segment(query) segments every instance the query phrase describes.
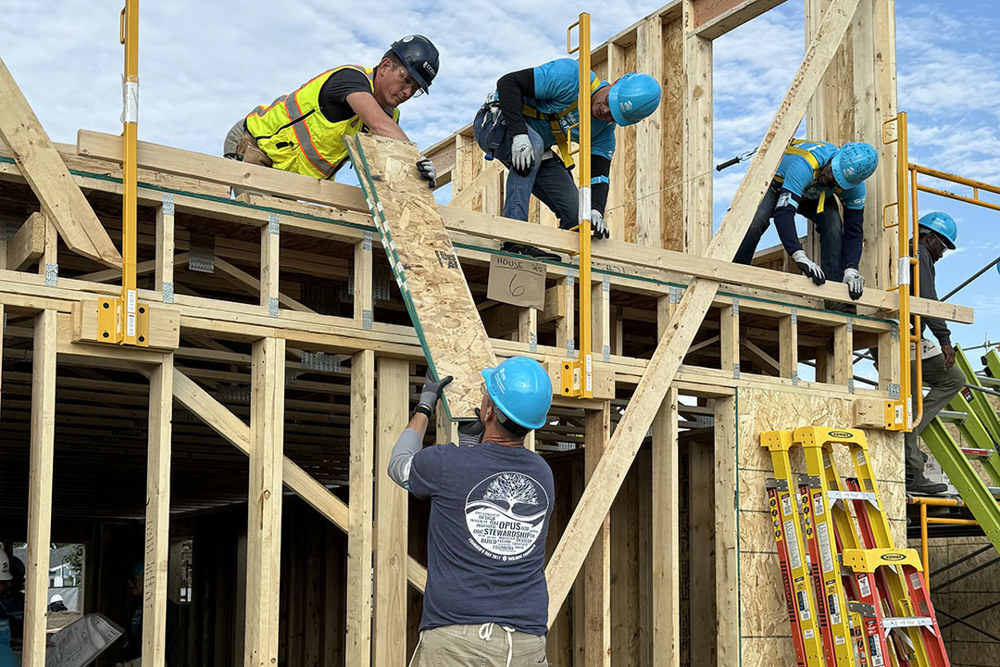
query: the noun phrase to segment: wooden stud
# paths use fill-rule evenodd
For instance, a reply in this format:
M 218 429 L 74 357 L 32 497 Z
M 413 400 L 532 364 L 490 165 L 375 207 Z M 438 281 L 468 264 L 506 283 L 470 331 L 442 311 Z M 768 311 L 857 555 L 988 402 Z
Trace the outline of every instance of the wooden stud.
M 609 194 L 605 212 L 605 216 L 611 239 L 622 241 L 626 239 L 626 227 L 627 223 L 626 208 L 628 197 L 626 186 L 626 169 L 634 169 L 629 160 L 619 158 L 612 161 L 609 177 Z M 612 83 L 627 72 L 625 60 L 625 48 L 612 40 L 607 43 L 607 80 Z
M 636 388 L 628 410 L 622 418 L 594 475 L 594 482 L 587 487 L 546 569 L 550 596 L 549 623 L 554 619 L 579 571 L 583 558 L 599 528 L 601 518 L 609 509 L 629 467 L 675 375 L 683 357 L 718 290 L 718 283 L 697 279 L 687 288 L 678 308 L 677 314 L 655 350 Z M 715 258 L 732 257 L 768 184 L 817 84 L 843 38 L 858 0 L 834 0 L 819 31 L 807 50 L 803 61 L 732 203 L 708 249 L 708 256 Z
M 591 308 L 592 350 L 595 361 L 608 361 L 610 357 L 612 340 L 611 339 L 611 316 L 610 297 L 609 285 L 601 281 L 594 281 L 591 286 Z
M 561 298 L 566 305 L 563 316 L 557 320 L 556 329 L 556 345 L 561 350 L 566 350 L 566 357 L 572 357 L 575 352 L 575 319 L 576 311 L 575 288 L 576 280 L 571 276 L 558 278 L 556 289 L 561 292 Z
M 734 377 L 738 378 L 740 370 L 740 337 L 738 305 L 734 303 L 720 309 L 720 344 L 721 350 L 720 357 L 722 370 L 733 372 Z
M 875 113 L 880 125 L 897 115 L 896 49 L 895 0 L 871 3 L 874 16 L 872 28 L 875 54 L 873 60 L 875 68 Z M 874 254 L 880 258 L 872 274 L 864 274 L 873 280 L 875 287 L 885 290 L 895 285 L 897 280 L 898 250 L 895 233 L 882 229 L 881 205 L 877 210 L 875 233 L 871 238 L 878 239 L 870 244 L 868 255 Z M 871 143 L 879 152 L 879 167 L 875 175 L 873 189 L 877 191 L 878 200 L 883 206 L 896 200 L 897 143 L 883 145 L 879 139 Z M 866 226 L 866 240 L 869 232 Z
M 164 354 L 161 363 L 153 367 L 150 374 L 146 495 L 145 540 L 142 641 L 142 656 L 154 664 L 164 664 L 166 659 L 166 637 L 170 539 L 171 428 L 173 399 L 173 354 Z
M 714 486 L 715 490 L 715 557 L 716 623 L 717 659 L 719 665 L 734 665 L 740 662 L 739 608 L 739 559 L 737 458 L 738 454 L 735 398 L 715 399 L 715 436 L 714 440 L 715 462 Z
M 270 293 L 274 286 L 265 285 L 262 290 L 261 281 L 227 261 L 219 257 L 214 257 L 214 267 L 220 276 L 234 279 L 237 284 L 247 287 L 254 293 L 262 295 L 262 302 L 264 293 Z M 277 301 L 279 305 L 300 312 L 316 313 L 314 310 L 278 291 Z M 186 253 L 178 257 L 186 260 Z
M 844 324 L 834 328 L 833 349 L 833 355 L 832 382 L 841 385 L 848 385 L 853 376 L 853 337 L 850 324 Z
M 661 247 L 662 171 L 661 129 L 663 121 L 663 108 L 659 105 L 654 113 L 635 126 L 636 136 L 635 171 L 636 193 L 636 243 L 639 245 Z M 642 22 L 637 29 L 636 51 L 637 55 L 636 70 L 651 76 L 661 82 L 663 74 L 663 27 L 660 15 L 653 15 Z
M 798 360 L 798 336 L 797 317 L 790 315 L 779 319 L 779 355 L 780 377 L 797 380 Z
M 280 236 L 279 232 L 280 226 L 277 214 L 273 214 L 272 220 L 266 225 L 261 228 L 261 274 L 260 305 L 268 310 L 272 317 L 277 316 L 280 288 Z
M 714 548 L 715 515 L 713 499 L 718 487 L 713 483 L 714 463 L 712 449 L 703 442 L 691 442 L 689 448 L 689 521 L 688 539 L 689 607 L 689 635 L 687 639 L 691 667 L 715 667 L 714 653 L 716 649 L 714 633 L 707 629 L 715 628 L 714 606 L 716 593 L 712 552 Z
M 390 480 L 386 472 L 394 443 L 408 422 L 409 364 L 404 360 L 380 357 L 377 363 L 377 459 L 374 472 L 375 484 L 375 602 L 374 635 L 377 639 L 374 649 L 374 665 L 390 667 L 403 667 L 406 663 L 406 633 L 399 630 L 406 627 L 407 582 L 406 578 L 408 493 Z
M 156 291 L 159 292 L 164 302 L 172 302 L 174 286 L 175 250 L 175 222 L 174 205 L 172 196 L 164 195 L 164 202 L 156 209 L 155 232 L 156 252 L 154 282 Z
M 46 611 L 48 602 L 49 566 L 49 550 L 51 542 L 52 501 L 56 399 L 56 378 L 57 356 L 56 352 L 57 322 L 56 311 L 44 310 L 35 315 L 31 399 L 31 427 L 28 502 L 29 512 L 27 550 L 26 554 L 24 635 L 23 640 L 23 665 L 44 665 L 46 646 Z
M 355 323 L 364 327 L 367 320 L 367 328 L 371 328 L 374 320 L 373 263 L 373 246 L 374 240 L 371 236 L 360 243 L 355 244 L 354 253 L 353 295 L 354 303 L 354 317 Z
M 899 394 L 900 362 L 899 347 L 901 343 L 898 331 L 888 332 L 880 335 L 877 353 L 879 380 L 879 390 L 891 393 L 894 384 L 897 398 Z
M 350 529 L 348 535 L 347 608 L 351 610 L 347 620 L 346 643 L 347 664 L 360 667 L 371 665 L 372 581 L 372 542 L 373 494 L 372 480 L 374 460 L 374 351 L 366 350 L 353 354 L 351 371 L 350 488 Z
M 683 155 L 682 182 L 684 226 L 686 236 L 685 249 L 688 253 L 697 256 L 704 255 L 712 237 L 712 199 L 713 75 L 713 49 L 711 41 L 694 33 L 697 4 L 692 0 L 684 0 L 683 6 L 685 33 L 683 48 L 685 90 L 683 100 Z
M 584 663 L 587 667 L 611 667 L 611 600 L 610 581 L 611 549 L 610 517 L 605 516 L 584 565 L 583 580 L 585 614 L 584 629 L 585 658 Z M 601 410 L 586 410 L 586 438 L 584 450 L 585 482 L 589 483 L 603 452 L 610 434 L 610 401 L 605 401 Z
M 528 343 L 529 347 L 529 351 L 534 351 L 537 345 L 538 311 L 532 308 L 520 308 L 518 311 L 518 325 L 517 340 L 522 343 Z M 524 447 L 531 451 L 535 451 L 536 439 L 536 432 L 533 430 L 525 436 L 524 443 Z
M 278 646 L 279 592 L 281 540 L 285 365 L 285 340 L 267 337 L 253 343 L 251 401 L 251 422 L 249 431 L 250 477 L 248 500 L 248 511 L 246 591 L 246 632 L 243 663 L 245 667 L 272 667 L 277 662 Z
M 652 440 L 652 606 L 652 664 L 667 667 L 679 667 L 681 658 L 680 615 L 680 567 L 681 559 L 679 541 L 680 530 L 679 519 L 680 505 L 678 467 L 678 395 L 676 389 L 670 389 L 653 423 Z

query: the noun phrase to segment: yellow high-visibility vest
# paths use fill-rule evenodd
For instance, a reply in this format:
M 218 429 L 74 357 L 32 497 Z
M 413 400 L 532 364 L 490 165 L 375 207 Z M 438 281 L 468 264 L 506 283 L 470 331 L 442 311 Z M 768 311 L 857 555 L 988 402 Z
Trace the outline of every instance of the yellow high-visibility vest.
M 277 98 L 267 107 L 259 106 L 246 117 L 246 128 L 257 141 L 259 148 L 267 154 L 275 168 L 323 179 L 332 178 L 348 158 L 344 137 L 354 135 L 366 129 L 360 117 L 356 115 L 338 122 L 330 122 L 323 115 L 319 106 L 319 95 L 323 85 L 332 74 L 345 69 L 353 69 L 365 75 L 374 94 L 374 70 L 362 66 L 346 65 L 327 71 L 311 80 L 292 93 Z M 393 109 L 393 120 L 398 121 L 399 109 Z

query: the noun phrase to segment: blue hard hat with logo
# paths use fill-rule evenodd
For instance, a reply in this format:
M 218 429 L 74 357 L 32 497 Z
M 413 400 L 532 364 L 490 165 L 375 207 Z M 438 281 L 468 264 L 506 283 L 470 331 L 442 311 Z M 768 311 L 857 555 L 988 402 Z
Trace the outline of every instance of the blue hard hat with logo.
M 852 142 L 844 145 L 834 156 L 831 163 L 833 175 L 837 185 L 845 190 L 852 188 L 862 182 L 873 174 L 878 164 L 878 154 L 872 146 L 863 142 Z
M 652 114 L 657 108 L 660 102 L 661 88 L 654 78 L 646 74 L 628 73 L 623 76 L 613 84 L 609 93 L 609 106 L 615 122 L 621 126 L 627 126 L 636 123 Z
M 918 222 L 918 226 L 934 232 L 940 237 L 949 249 L 954 250 L 956 247 L 955 243 L 957 239 L 957 224 L 953 218 L 946 213 L 940 212 L 933 212 L 923 215 Z
M 526 357 L 512 357 L 502 362 L 495 368 L 486 368 L 481 371 L 485 383 L 488 396 L 501 413 L 518 425 L 529 430 L 539 428 L 544 425 L 552 397 L 552 386 L 548 374 L 538 362 Z

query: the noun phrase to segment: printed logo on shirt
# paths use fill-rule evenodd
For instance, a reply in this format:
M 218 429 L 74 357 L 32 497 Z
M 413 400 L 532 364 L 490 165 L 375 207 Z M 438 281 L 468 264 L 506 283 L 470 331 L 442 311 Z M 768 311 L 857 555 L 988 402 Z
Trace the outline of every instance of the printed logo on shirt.
M 513 561 L 522 559 L 533 551 L 543 528 L 550 501 L 543 486 L 532 477 L 518 472 L 510 471 L 495 474 L 483 480 L 472 489 L 466 500 L 466 524 L 470 533 L 469 543 L 482 554 L 501 561 Z

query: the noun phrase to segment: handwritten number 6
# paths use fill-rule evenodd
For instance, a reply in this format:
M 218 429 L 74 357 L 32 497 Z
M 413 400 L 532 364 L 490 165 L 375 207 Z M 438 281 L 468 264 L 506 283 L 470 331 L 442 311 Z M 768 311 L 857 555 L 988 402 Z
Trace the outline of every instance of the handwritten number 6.
M 523 285 L 514 285 L 517 276 L 512 276 L 509 286 L 509 289 L 512 296 L 517 297 L 521 296 L 525 290 Z

